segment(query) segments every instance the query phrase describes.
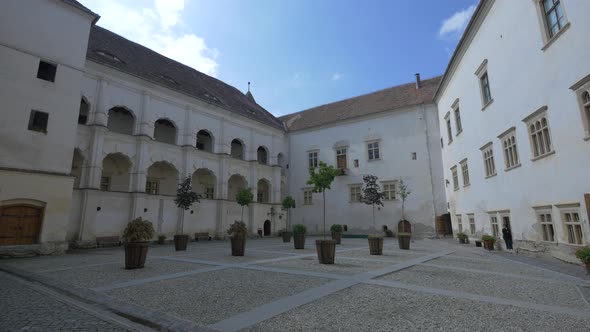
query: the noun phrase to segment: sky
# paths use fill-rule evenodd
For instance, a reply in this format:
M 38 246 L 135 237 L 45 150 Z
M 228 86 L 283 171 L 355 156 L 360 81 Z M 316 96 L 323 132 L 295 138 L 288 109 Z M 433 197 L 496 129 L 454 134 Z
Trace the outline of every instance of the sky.
M 276 116 L 297 112 L 317 106 L 414 81 L 414 73 L 420 73 L 423 79 L 443 74 L 453 52 L 477 4 L 477 0 L 209 0 L 80 0 L 80 2 L 101 16 L 97 24 L 144 46 L 223 81 L 246 93 L 250 81 L 251 91 L 259 104 Z

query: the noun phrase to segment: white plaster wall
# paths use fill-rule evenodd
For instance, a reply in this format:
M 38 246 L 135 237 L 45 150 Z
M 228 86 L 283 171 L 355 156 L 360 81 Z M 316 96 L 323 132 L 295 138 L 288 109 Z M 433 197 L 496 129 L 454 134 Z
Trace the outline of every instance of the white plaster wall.
M 443 153 L 444 175 L 451 183 L 446 192 L 450 203 L 453 226 L 457 232 L 456 215 L 462 213 L 464 229 L 468 229 L 466 213 L 475 213 L 478 236 L 483 233 L 492 234 L 488 211 L 510 209 L 513 237 L 517 240 L 542 241 L 542 235 L 532 207 L 568 203 L 580 203 L 580 215 L 583 220 L 586 244 L 590 243 L 590 230 L 583 194 L 590 192 L 590 179 L 587 175 L 587 167 L 590 163 L 590 142 L 583 140 L 585 134 L 575 93 L 568 88 L 590 73 L 590 42 L 588 35 L 590 24 L 586 14 L 590 11 L 590 1 L 561 1 L 571 26 L 545 50 L 534 1 L 517 1 L 497 0 L 485 20 L 444 91 L 437 100 L 441 132 L 445 142 Z M 547 113 L 555 154 L 533 162 L 526 125 L 521 120 L 544 105 L 548 107 Z M 516 127 L 517 148 L 522 166 L 506 172 L 500 140 L 496 137 L 512 126 Z M 444 116 L 456 98 L 460 99 L 463 132 L 448 145 Z M 468 158 L 471 186 L 453 192 L 450 168 L 464 158 Z M 475 72 L 486 58 L 493 102 L 483 112 L 478 81 Z M 493 142 L 494 153 L 497 176 L 485 180 L 483 157 L 479 148 L 489 141 Z M 562 244 L 567 241 L 559 211 L 554 205 L 552 213 L 558 242 Z M 452 116 L 453 133 L 456 134 L 456 124 Z

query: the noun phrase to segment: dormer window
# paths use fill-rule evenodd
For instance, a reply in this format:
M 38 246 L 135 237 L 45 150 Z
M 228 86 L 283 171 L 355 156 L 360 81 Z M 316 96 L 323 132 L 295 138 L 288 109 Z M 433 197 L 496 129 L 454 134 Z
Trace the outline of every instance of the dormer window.
M 251 109 L 247 109 L 247 112 L 253 115 L 256 114 L 256 111 L 255 111 Z
M 206 93 L 205 92 L 204 97 L 215 102 L 220 103 L 220 101 L 216 96 Z
M 177 85 L 179 83 L 176 80 L 169 76 L 162 74 L 160 74 L 157 76 L 164 80 L 170 83 Z
M 123 61 L 119 58 L 116 56 L 106 51 L 98 50 L 100 51 L 95 51 L 95 53 L 110 60 L 121 63 L 123 63 Z

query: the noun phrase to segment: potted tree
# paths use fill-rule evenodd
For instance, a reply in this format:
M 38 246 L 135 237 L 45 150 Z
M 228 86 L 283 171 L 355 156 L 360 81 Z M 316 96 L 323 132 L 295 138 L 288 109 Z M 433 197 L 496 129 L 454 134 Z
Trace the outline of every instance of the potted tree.
M 588 274 L 590 274 L 590 246 L 586 246 L 577 250 L 575 254 L 578 259 L 580 259 L 585 266 Z
M 139 217 L 129 222 L 123 232 L 122 236 L 124 240 L 125 254 L 125 269 L 134 269 L 143 268 L 144 266 L 150 242 L 154 235 L 155 231 L 152 223 Z
M 368 234 L 368 239 L 369 245 L 370 255 L 382 255 L 383 251 L 383 236 L 379 235 L 374 235 L 370 234 L 369 236 Z
M 463 244 L 467 243 L 468 236 L 464 233 L 460 232 L 461 233 L 457 233 L 457 237 L 460 243 Z
M 166 242 L 166 236 L 162 234 L 163 235 L 159 235 L 158 238 L 158 244 L 165 244 Z
M 372 230 L 375 231 L 376 230 L 375 215 L 375 206 L 384 206 L 382 201 L 385 197 L 385 194 L 382 192 L 378 183 L 378 177 L 373 175 L 365 175 L 363 177 L 364 185 L 362 189 L 361 196 L 361 201 L 368 205 L 372 205 Z
M 177 194 L 175 199 L 175 203 L 180 210 L 180 221 L 177 227 L 177 233 L 174 237 L 175 251 L 182 251 L 186 250 L 189 238 L 189 236 L 183 232 L 184 224 L 184 215 L 185 211 L 189 210 L 193 203 L 199 202 L 200 195 L 192 191 L 191 177 L 187 176 L 179 185 L 179 187 L 177 190 Z
M 230 239 L 231 241 L 231 248 L 232 256 L 244 256 L 245 249 L 245 245 L 247 234 L 247 227 L 243 221 L 235 221 L 230 227 L 227 232 L 231 237 Z
M 295 199 L 291 196 L 287 196 L 282 202 L 282 206 L 287 212 L 287 218 L 285 230 L 282 233 L 283 242 L 286 243 L 291 241 L 291 237 L 292 233 L 289 231 L 290 227 L 289 228 L 290 220 L 290 215 L 291 209 L 296 207 Z
M 405 219 L 405 202 L 407 198 L 411 193 L 408 188 L 408 184 L 404 183 L 403 179 L 400 179 L 398 187 L 398 194 L 402 201 L 402 210 L 401 212 L 402 216 L 402 220 L 398 224 L 398 240 L 400 249 L 408 250 L 410 249 L 411 229 L 411 225 L 409 221 Z
M 306 226 L 302 224 L 296 224 L 293 226 L 293 230 L 294 248 L 297 249 L 304 249 L 305 242 Z
M 342 233 L 343 229 L 342 225 L 338 224 L 333 224 L 330 228 L 332 240 L 333 240 L 337 243 L 335 244 L 341 244 Z
M 312 191 L 316 193 L 322 193 L 323 197 L 323 240 L 316 240 L 316 248 L 319 262 L 322 264 L 334 264 L 335 254 L 335 246 L 336 242 L 333 240 L 327 240 L 326 237 L 325 199 L 325 191 L 331 188 L 331 185 L 335 178 L 337 176 L 341 174 L 340 170 L 321 161 L 319 163 L 318 171 L 312 167 L 309 170 L 310 178 L 306 184 L 313 185 Z
M 482 238 L 484 249 L 490 250 L 494 250 L 494 243 L 496 242 L 496 238 L 492 236 L 488 235 L 483 235 Z
M 250 188 L 243 188 L 236 193 L 236 201 L 241 207 L 241 220 L 239 221 L 243 222 L 243 217 L 244 207 L 246 207 L 253 202 L 253 194 Z

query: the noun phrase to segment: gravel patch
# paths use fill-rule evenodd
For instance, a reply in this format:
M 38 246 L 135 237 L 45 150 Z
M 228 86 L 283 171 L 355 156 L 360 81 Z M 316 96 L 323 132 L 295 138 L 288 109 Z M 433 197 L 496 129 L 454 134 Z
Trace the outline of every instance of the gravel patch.
M 349 259 L 343 260 L 338 260 L 338 252 L 335 259 L 335 264 L 320 264 L 318 261 L 317 256 L 313 257 L 307 257 L 265 264 L 260 265 L 265 266 L 280 268 L 300 270 L 338 274 L 351 275 L 384 267 L 393 264 L 389 262 L 354 260 Z
M 491 304 L 419 293 L 411 291 L 371 285 L 358 285 L 343 290 L 260 323 L 242 331 L 587 331 L 590 324 L 590 319 L 585 319 L 510 306 Z
M 211 324 L 261 305 L 323 284 L 332 280 L 321 278 L 239 269 L 228 269 L 204 273 L 196 275 L 108 291 L 108 295 L 146 307 L 163 311 L 200 324 Z
M 430 264 L 438 265 L 443 267 L 447 266 L 480 270 L 519 275 L 537 277 L 545 277 L 554 279 L 558 277 L 549 272 L 544 274 L 544 273 L 532 267 L 528 267 L 524 265 L 515 263 L 496 261 L 498 260 L 490 259 L 486 262 L 472 259 L 464 259 L 456 257 L 445 256 L 427 262 Z
M 545 283 L 540 281 L 526 280 L 495 275 L 487 275 L 483 273 L 476 273 L 421 266 L 414 267 L 380 277 L 376 279 L 396 281 L 422 286 L 448 290 L 461 291 L 483 295 L 529 302 L 578 308 L 583 308 L 585 304 L 576 287 L 572 285 Z

